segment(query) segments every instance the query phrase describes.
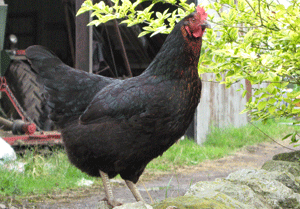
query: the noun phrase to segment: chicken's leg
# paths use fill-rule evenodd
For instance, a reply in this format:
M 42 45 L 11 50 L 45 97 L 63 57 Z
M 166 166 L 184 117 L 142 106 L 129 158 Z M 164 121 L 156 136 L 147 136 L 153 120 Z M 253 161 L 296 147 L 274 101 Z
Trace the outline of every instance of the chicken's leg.
M 113 194 L 109 179 L 108 175 L 100 170 L 99 170 L 102 180 L 106 197 L 108 204 L 114 207 L 117 206 L 121 205 L 123 204 L 115 200 Z
M 142 197 L 135 184 L 132 182 L 128 180 L 125 180 L 126 184 L 134 196 L 137 202 L 140 201 L 145 202 Z

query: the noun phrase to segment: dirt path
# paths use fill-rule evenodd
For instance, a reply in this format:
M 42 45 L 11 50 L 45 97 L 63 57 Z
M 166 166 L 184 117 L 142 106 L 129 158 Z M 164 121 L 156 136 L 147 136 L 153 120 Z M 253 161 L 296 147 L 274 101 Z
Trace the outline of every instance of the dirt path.
M 175 197 L 184 195 L 190 186 L 192 184 L 198 181 L 211 181 L 220 178 L 227 177 L 229 173 L 245 168 L 249 169 L 258 169 L 267 161 L 271 159 L 276 154 L 284 152 L 289 152 L 289 150 L 273 142 L 271 143 L 266 143 L 248 147 L 239 152 L 235 153 L 234 155 L 228 156 L 218 160 L 204 162 L 197 166 L 196 167 L 184 168 L 179 169 L 170 174 L 161 175 L 154 180 L 148 181 L 143 180 L 143 175 L 140 182 L 137 185 L 142 195 L 147 203 L 151 203 L 151 201 L 145 189 L 146 188 L 154 201 L 159 201 L 164 199 L 167 197 Z M 54 198 L 54 200 L 43 202 L 36 205 L 39 208 L 47 209 L 68 208 L 89 209 L 96 208 L 97 202 L 104 198 L 104 193 L 103 188 L 87 188 L 86 191 L 85 197 L 78 197 L 75 193 L 68 196 Z M 123 203 L 130 202 L 134 202 L 135 200 L 130 191 L 126 188 L 122 181 L 119 182 L 119 186 L 114 186 L 114 194 L 117 199 Z M 279 143 L 294 149 L 300 150 L 300 147 L 294 148 L 290 145 L 288 140 Z M 147 176 L 147 171 L 144 175 Z

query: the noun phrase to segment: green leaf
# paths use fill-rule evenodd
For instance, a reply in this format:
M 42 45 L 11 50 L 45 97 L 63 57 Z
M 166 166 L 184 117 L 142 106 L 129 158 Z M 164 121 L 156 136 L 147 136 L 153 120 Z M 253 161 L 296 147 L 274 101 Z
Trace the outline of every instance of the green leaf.
M 261 95 L 260 98 L 260 99 L 267 98 L 271 96 L 270 94 L 265 93 Z
M 241 111 L 240 114 L 243 114 L 249 112 L 249 110 L 247 109 L 245 109 Z
M 270 84 L 266 87 L 266 90 L 271 94 L 273 94 L 275 89 L 274 85 L 272 83 Z
M 284 140 L 293 135 L 293 133 L 290 133 L 288 134 L 281 139 Z
M 157 28 L 155 32 L 151 34 L 151 36 L 149 37 L 151 37 L 159 33 L 163 33 L 166 29 L 166 26 L 162 26 L 162 27 Z
M 139 38 L 150 33 L 150 31 L 145 31 L 141 32 L 138 36 Z
M 276 110 L 277 108 L 274 106 L 270 106 L 268 109 L 268 110 L 272 115 Z
M 285 6 L 281 4 L 280 4 L 276 6 L 276 9 L 280 11 L 285 11 Z
M 233 0 L 229 0 L 228 3 L 230 6 L 235 6 L 235 1 Z
M 291 141 L 293 143 L 299 142 L 298 141 L 296 138 L 297 132 L 295 132 L 292 134 Z
M 292 104 L 294 104 L 294 105 L 300 102 L 300 99 L 296 99 L 294 100 L 293 100 Z
M 220 73 L 219 73 L 217 74 L 216 75 L 216 81 L 222 81 L 223 78 L 222 77 Z
M 98 20 L 94 20 L 90 22 L 90 24 L 89 22 L 87 26 L 92 26 L 93 25 L 97 26 L 101 24 L 102 22 Z
M 274 98 L 270 98 L 268 101 L 269 104 L 273 104 L 278 101 Z
M 244 98 L 248 91 L 244 90 L 242 94 L 243 99 Z
M 258 110 L 263 110 L 261 109 L 265 108 L 268 103 L 267 101 L 261 101 L 263 102 L 259 102 L 257 106 Z
M 81 5 L 83 6 L 77 11 L 76 16 L 80 16 L 79 15 L 84 13 L 88 11 L 91 11 L 93 9 L 90 7 Z
M 293 110 L 292 108 L 292 113 L 295 114 L 299 114 L 300 113 L 300 109 L 298 109 L 294 108 Z
M 163 17 L 163 16 L 160 12 L 156 12 L 156 17 L 159 19 Z
M 259 89 L 255 91 L 253 95 L 253 96 L 257 96 L 265 91 L 263 90 L 265 89 Z

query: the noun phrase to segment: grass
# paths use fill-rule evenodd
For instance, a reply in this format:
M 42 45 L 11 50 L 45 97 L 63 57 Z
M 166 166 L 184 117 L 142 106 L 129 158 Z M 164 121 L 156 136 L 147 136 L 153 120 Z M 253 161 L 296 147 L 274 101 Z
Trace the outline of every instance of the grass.
M 78 188 L 77 182 L 83 178 L 89 180 L 93 180 L 97 186 L 102 183 L 97 178 L 90 177 L 70 164 L 64 151 L 58 149 L 48 156 L 44 156 L 29 150 L 23 157 L 19 157 L 18 160 L 26 163 L 24 173 L 9 171 L 0 167 L 0 202 L 8 198 L 20 198 L 32 195 L 41 196 L 57 193 L 61 193 L 66 190 Z M 193 166 L 208 159 L 216 159 L 232 153 L 237 150 L 245 146 L 251 145 L 271 140 L 261 133 L 253 126 L 250 124 L 240 128 L 235 128 L 231 127 L 224 129 L 213 128 L 211 133 L 207 137 L 207 142 L 200 146 L 190 140 L 183 140 L 173 145 L 170 149 L 165 152 L 163 156 L 155 159 L 147 166 L 147 170 L 153 173 L 164 171 L 171 171 L 175 168 L 183 166 Z M 270 120 L 267 124 L 256 123 L 257 126 L 273 138 L 279 139 L 289 132 L 300 128 L 292 126 L 280 125 Z
M 82 179 L 82 178 L 90 180 L 94 178 L 88 176 L 87 174 L 83 173 L 69 163 L 66 155 L 63 150 L 55 150 L 52 154 L 48 156 L 44 156 L 39 154 L 34 154 L 30 151 L 25 154 L 23 158 L 19 158 L 19 161 L 26 163 L 24 173 L 13 171 L 9 171 L 3 168 L 0 168 L 0 200 L 1 202 L 1 197 L 14 196 L 41 195 L 48 195 L 54 193 L 59 193 L 67 189 L 79 187 L 76 183 Z
M 147 166 L 148 169 L 156 171 L 158 170 L 169 171 L 177 167 L 184 166 L 191 166 L 196 165 L 206 160 L 211 160 L 220 158 L 232 153 L 243 147 L 252 145 L 267 141 L 272 141 L 267 136 L 260 132 L 257 128 L 250 124 L 239 128 L 229 127 L 221 129 L 219 128 L 212 128 L 211 133 L 207 137 L 206 142 L 201 146 L 196 145 L 193 140 L 186 140 L 180 141 L 172 146 L 170 149 L 165 152 L 163 156 L 155 159 Z M 270 119 L 265 125 L 260 122 L 254 124 L 256 126 L 269 136 L 277 140 L 283 137 L 288 133 L 296 130 L 300 131 L 300 127 L 283 125 Z M 286 122 L 282 120 L 279 122 Z

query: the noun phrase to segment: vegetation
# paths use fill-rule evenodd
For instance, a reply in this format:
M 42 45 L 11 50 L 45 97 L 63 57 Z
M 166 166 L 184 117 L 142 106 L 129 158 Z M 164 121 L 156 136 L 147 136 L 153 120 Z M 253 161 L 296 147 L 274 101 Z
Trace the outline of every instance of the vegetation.
M 143 31 L 140 33 L 139 37 L 150 33 L 153 35 L 160 33 L 167 34 L 171 32 L 176 23 L 189 14 L 195 10 L 195 3 L 187 4 L 185 0 L 180 0 L 177 4 L 177 0 L 154 0 L 148 4 L 143 4 L 144 0 L 138 0 L 134 2 L 127 0 L 111 0 L 112 4 L 111 6 L 104 3 L 104 1 L 100 1 L 99 3 L 93 4 L 92 0 L 86 0 L 82 5 L 77 14 L 78 15 L 88 11 L 92 11 L 91 16 L 95 19 L 87 25 L 94 25 L 98 26 L 99 24 L 107 22 L 114 19 L 118 19 L 122 20 L 119 24 L 127 24 L 128 27 L 142 23 L 147 25 L 143 27 Z M 154 5 L 159 3 L 172 5 L 179 7 L 171 13 L 170 13 L 168 9 L 162 13 L 158 12 L 154 12 L 152 9 Z M 141 4 L 147 7 L 142 10 L 138 9 Z
M 294 0 L 279 1 L 275 0 L 218 0 L 214 1 L 208 0 L 209 4 L 205 5 L 206 10 L 210 10 L 208 17 L 209 21 L 213 23 L 214 27 L 206 30 L 203 47 L 205 51 L 200 57 L 199 68 L 199 73 L 214 73 L 217 81 L 229 87 L 233 84 L 244 79 L 248 80 L 253 84 L 268 83 L 264 87 L 257 89 L 246 105 L 244 113 L 248 113 L 253 120 L 266 120 L 270 118 L 286 118 L 299 117 L 300 109 L 295 108 L 295 104 L 300 102 L 300 91 L 286 92 L 286 88 L 292 84 L 300 85 L 300 64 L 299 60 L 300 54 L 300 0 Z M 154 35 L 158 33 L 169 33 L 177 22 L 187 14 L 194 11 L 195 4 L 186 4 L 186 0 L 152 0 L 144 10 L 139 10 L 139 5 L 150 1 L 140 0 L 132 2 L 128 0 L 112 0 L 112 6 L 106 5 L 103 1 L 93 5 L 92 0 L 86 0 L 78 11 L 78 15 L 88 11 L 92 11 L 91 15 L 95 19 L 88 25 L 98 25 L 113 19 L 119 19 L 129 27 L 141 23 L 146 24 L 140 36 L 150 33 Z M 171 13 L 168 9 L 162 13 L 151 10 L 155 4 L 168 4 L 179 8 Z M 292 142 L 298 142 L 296 131 L 286 136 L 292 136 Z M 247 92 L 246 87 L 241 85 L 240 89 L 245 97 Z
M 24 162 L 25 164 L 25 171 L 20 173 L 20 172 L 14 170 L 10 171 L 4 166 L 0 167 L 0 201 L 1 197 L 10 196 L 44 195 L 55 192 L 60 192 L 68 188 L 72 188 L 76 187 L 77 182 L 83 178 L 86 179 L 92 179 L 89 176 L 81 172 L 76 168 L 70 164 L 65 153 L 62 149 L 58 149 L 53 151 L 51 155 L 46 156 L 39 154 L 35 154 L 34 150 L 27 150 L 26 154 L 22 157 L 19 156 L 19 161 Z
M 63 149 L 57 149 L 50 155 L 45 156 L 40 154 L 35 154 L 34 150 L 30 150 L 22 157 L 19 156 L 19 161 L 26 163 L 24 172 L 9 171 L 3 167 L 0 167 L 0 202 L 12 197 L 17 198 L 23 198 L 34 195 L 35 199 L 39 196 L 48 196 L 54 194 L 59 194 L 72 189 L 79 189 L 78 183 L 83 179 L 94 181 L 94 185 L 100 185 L 101 181 L 97 178 L 90 177 L 79 170 L 70 164 Z M 146 170 L 149 175 L 155 175 L 162 172 L 171 172 L 177 168 L 189 166 L 195 166 L 204 161 L 210 159 L 216 159 L 232 153 L 237 150 L 247 145 L 251 145 L 265 141 L 271 140 L 261 133 L 253 126 L 249 125 L 239 128 L 230 128 L 222 129 L 214 128 L 211 134 L 208 135 L 207 141 L 202 147 L 190 140 L 182 140 L 175 144 L 160 157 L 155 159 L 148 165 Z M 300 130 L 300 127 L 281 125 L 273 121 L 269 121 L 265 124 L 259 123 L 255 124 L 261 129 L 271 136 L 277 139 L 281 136 L 290 131 Z
M 299 117 L 300 109 L 294 107 L 300 100 L 295 97 L 300 95 L 300 91 L 286 92 L 286 89 L 289 84 L 299 84 L 300 66 L 299 58 L 300 54 L 300 21 L 299 17 L 300 13 L 300 0 L 285 1 L 253 0 L 239 0 L 236 5 L 233 0 L 223 0 L 216 3 L 211 4 L 206 7 L 215 10 L 215 15 L 210 16 L 211 20 L 215 25 L 214 30 L 208 30 L 205 36 L 206 50 L 201 58 L 201 64 L 198 69 L 202 73 L 213 72 L 216 76 L 216 80 L 229 86 L 243 79 L 247 79 L 253 84 L 259 84 L 266 83 L 269 85 L 256 90 L 243 112 L 248 112 L 251 116 L 253 120 L 265 120 L 276 117 L 277 118 L 283 117 L 288 118 Z M 241 84 L 241 90 L 246 94 L 246 88 Z M 220 33 L 219 37 L 216 33 Z
M 207 137 L 206 142 L 201 146 L 196 145 L 192 140 L 184 140 L 174 145 L 161 157 L 154 159 L 147 167 L 148 169 L 161 170 L 171 170 L 183 166 L 191 166 L 196 165 L 206 160 L 211 160 L 220 158 L 232 153 L 243 147 L 252 145 L 271 140 L 268 136 L 277 140 L 286 135 L 286 133 L 300 131 L 300 127 L 283 125 L 272 120 L 268 120 L 265 124 L 261 122 L 257 122 L 254 126 L 250 124 L 239 128 L 232 127 L 220 129 L 221 128 L 212 128 L 211 133 Z M 257 128 L 263 131 L 264 133 L 260 132 Z

